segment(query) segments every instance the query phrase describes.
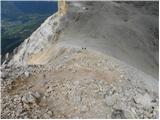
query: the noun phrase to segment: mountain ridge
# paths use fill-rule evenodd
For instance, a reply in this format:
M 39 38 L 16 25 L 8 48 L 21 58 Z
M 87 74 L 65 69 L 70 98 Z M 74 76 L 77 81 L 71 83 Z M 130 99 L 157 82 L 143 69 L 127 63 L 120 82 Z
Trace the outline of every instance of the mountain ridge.
M 72 1 L 68 2 L 62 1 L 59 5 L 59 11 L 50 17 L 28 38 L 16 50 L 11 60 L 6 61 L 7 64 L 2 64 L 2 108 L 2 118 L 49 118 L 108 118 L 117 119 L 149 118 L 153 119 L 158 118 L 158 106 L 159 102 L 158 93 L 158 59 L 158 52 L 157 37 L 154 33 L 157 29 L 157 16 L 153 15 L 149 12 L 143 12 L 144 7 L 143 4 L 123 3 L 107 1 L 99 2 L 81 2 L 83 1 L 75 2 Z M 7 114 L 11 112 L 11 116 Z

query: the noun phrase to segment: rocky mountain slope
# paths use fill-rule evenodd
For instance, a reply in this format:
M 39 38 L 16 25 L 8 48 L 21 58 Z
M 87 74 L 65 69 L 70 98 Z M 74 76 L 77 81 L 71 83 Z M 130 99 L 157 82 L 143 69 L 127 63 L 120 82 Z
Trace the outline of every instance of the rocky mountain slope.
M 8 56 L 5 62 L 1 67 L 2 71 L 2 83 L 1 87 L 2 99 L 2 106 L 1 117 L 4 118 L 158 118 L 158 106 L 159 102 L 158 95 L 158 25 L 157 3 L 155 2 L 139 4 L 135 2 L 62 2 L 59 5 L 59 12 L 49 17 L 29 38 L 25 40 L 23 44 L 14 50 L 13 56 L 11 61 Z

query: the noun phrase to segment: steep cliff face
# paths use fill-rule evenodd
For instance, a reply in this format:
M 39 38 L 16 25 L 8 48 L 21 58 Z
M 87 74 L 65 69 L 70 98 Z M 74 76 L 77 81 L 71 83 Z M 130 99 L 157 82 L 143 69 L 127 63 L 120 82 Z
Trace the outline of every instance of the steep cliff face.
M 63 16 L 64 15 L 66 14 L 68 6 L 65 0 L 61 0 L 63 1 L 58 1 L 58 10 L 59 14 Z
M 61 7 L 57 13 L 51 16 L 27 39 L 24 42 L 17 50 L 9 63 L 11 66 L 4 66 L 2 77 L 3 78 L 2 83 L 2 118 L 115 118 L 153 118 L 151 119 L 158 118 L 159 109 L 158 108 L 159 101 L 158 94 L 158 47 L 158 30 L 157 26 L 158 22 L 157 9 L 154 9 L 156 2 L 151 3 L 143 4 L 131 2 L 67 2 L 67 4 L 63 1 L 59 3 Z
M 19 47 L 14 50 L 15 51 L 12 59 L 10 62 L 10 64 L 19 65 L 26 65 L 31 63 L 29 62 L 36 53 L 40 54 L 38 56 L 36 55 L 36 57 L 37 59 L 42 56 L 42 54 L 46 52 L 47 49 L 53 47 L 52 45 L 54 45 L 58 39 L 59 35 L 61 31 L 64 27 L 65 26 L 64 23 L 66 21 L 61 19 L 65 19 L 64 16 L 64 15 L 66 12 L 67 6 L 65 2 L 63 1 L 59 1 L 58 5 L 59 9 L 58 12 L 51 16 L 46 20 L 45 21 L 36 31 L 32 33 L 32 35 L 23 42 Z M 41 62 L 37 62 L 37 64 L 43 63 Z M 47 58 L 47 53 L 46 56 Z

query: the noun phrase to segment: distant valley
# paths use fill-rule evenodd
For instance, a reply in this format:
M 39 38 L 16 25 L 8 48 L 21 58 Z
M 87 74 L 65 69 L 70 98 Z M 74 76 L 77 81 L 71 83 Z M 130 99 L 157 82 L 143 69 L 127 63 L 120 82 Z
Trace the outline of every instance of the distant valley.
M 31 35 L 31 33 L 37 29 L 45 19 L 56 12 L 58 8 L 57 6 L 57 2 L 53 1 L 54 2 L 48 2 L 24 1 L 3 1 L 1 2 L 2 10 L 1 18 L 2 23 L 1 32 L 1 52 L 2 56 L 6 54 L 8 52 L 12 52 L 14 48 L 20 45 L 25 39 Z

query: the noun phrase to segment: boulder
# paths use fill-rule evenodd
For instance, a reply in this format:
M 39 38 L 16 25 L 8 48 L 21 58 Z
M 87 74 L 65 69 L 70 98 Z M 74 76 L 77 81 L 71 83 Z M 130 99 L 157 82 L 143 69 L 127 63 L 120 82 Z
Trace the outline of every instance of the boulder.
M 38 102 L 40 98 L 40 94 L 37 92 L 29 92 L 23 95 L 25 96 L 22 97 L 22 101 L 25 103 L 37 103 Z

